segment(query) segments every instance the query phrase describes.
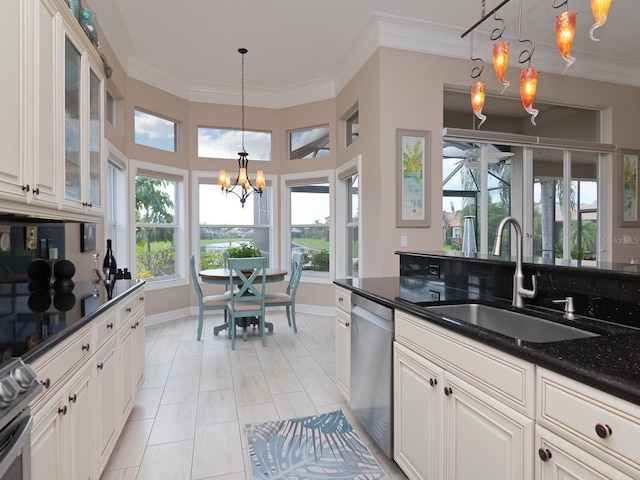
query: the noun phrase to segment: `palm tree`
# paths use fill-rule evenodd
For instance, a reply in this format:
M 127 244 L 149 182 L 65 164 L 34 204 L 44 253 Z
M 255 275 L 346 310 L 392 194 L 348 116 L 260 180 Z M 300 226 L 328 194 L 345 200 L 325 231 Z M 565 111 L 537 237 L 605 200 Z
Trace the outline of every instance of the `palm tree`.
M 169 182 L 163 179 L 141 176 L 137 176 L 135 181 L 136 189 L 136 221 L 140 223 L 173 223 L 173 215 L 171 211 L 174 207 L 174 203 L 166 189 L 169 185 Z M 147 228 L 138 232 L 145 237 L 137 238 L 137 242 L 146 241 L 147 252 L 150 252 L 152 229 Z

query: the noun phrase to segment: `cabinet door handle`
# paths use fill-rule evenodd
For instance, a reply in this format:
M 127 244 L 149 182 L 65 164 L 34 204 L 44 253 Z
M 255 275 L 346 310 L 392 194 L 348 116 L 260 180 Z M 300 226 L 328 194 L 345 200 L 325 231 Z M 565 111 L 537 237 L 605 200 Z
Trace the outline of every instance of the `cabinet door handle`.
M 30 190 L 30 185 L 28 184 L 21 186 L 22 191 L 27 192 L 27 194 Z
M 350 325 L 350 322 L 346 322 L 345 325 L 347 327 L 351 326 Z
M 103 366 L 103 362 L 99 362 L 101 363 L 97 364 L 97 368 L 100 370 L 102 370 L 104 365 Z
M 595 427 L 596 434 L 602 439 L 606 439 L 610 437 L 612 434 L 612 430 L 610 426 L 606 424 L 602 423 L 598 423 Z
M 139 298 L 140 301 L 144 301 L 144 296 L 142 296 L 140 297 Z
M 444 393 L 447 397 L 448 396 L 452 394 L 452 390 L 451 387 L 444 386 Z
M 437 379 L 431 378 L 430 378 L 429 382 L 432 387 L 437 385 Z
M 540 458 L 543 462 L 547 462 L 548 460 L 552 458 L 552 454 L 550 450 L 541 448 L 538 450 L 538 454 Z
M 106 326 L 107 329 L 113 329 L 114 325 L 113 323 L 108 323 Z
M 90 344 L 88 343 L 82 345 L 82 351 L 86 351 L 89 352 L 90 348 Z
M 49 389 L 51 385 L 51 381 L 50 378 L 46 378 L 45 380 L 41 381 L 41 383 L 45 389 Z
M 136 329 L 137 327 L 137 326 L 135 323 L 131 325 L 131 329 Z
M 66 405 L 58 409 L 58 413 L 64 415 L 66 415 L 68 410 Z
M 126 310 L 127 313 L 131 313 L 132 309 L 131 307 L 127 307 Z
M 70 403 L 76 403 L 77 399 L 77 395 L 75 394 L 68 396 L 68 398 Z
M 36 195 L 39 195 L 40 192 L 39 187 L 37 187 L 33 189 L 33 193 Z

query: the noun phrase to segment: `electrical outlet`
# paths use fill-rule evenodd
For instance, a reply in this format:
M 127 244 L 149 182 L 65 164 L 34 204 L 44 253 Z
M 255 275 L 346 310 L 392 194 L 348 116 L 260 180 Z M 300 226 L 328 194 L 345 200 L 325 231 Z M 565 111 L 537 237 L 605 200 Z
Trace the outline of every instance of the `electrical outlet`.
M 402 235 L 401 238 L 401 247 L 407 247 L 408 245 L 408 237 L 406 235 Z

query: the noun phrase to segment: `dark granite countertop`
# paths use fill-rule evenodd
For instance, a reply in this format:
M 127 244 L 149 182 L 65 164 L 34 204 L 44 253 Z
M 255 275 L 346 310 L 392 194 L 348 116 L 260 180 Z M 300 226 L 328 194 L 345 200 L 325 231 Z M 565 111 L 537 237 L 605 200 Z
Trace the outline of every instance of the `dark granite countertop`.
M 90 282 L 76 282 L 72 289 L 63 291 L 47 288 L 34 288 L 33 284 L 26 282 L 4 283 L 0 285 L 0 352 L 3 361 L 10 357 L 20 357 L 26 362 L 30 362 L 56 345 L 106 311 L 122 299 L 143 287 L 145 281 L 127 280 L 118 280 L 109 296 L 103 283 L 94 284 Z
M 523 342 L 473 325 L 453 323 L 438 315 L 427 311 L 424 306 L 466 302 L 470 300 L 503 306 L 512 309 L 508 301 L 485 296 L 480 291 L 470 294 L 466 291 L 451 289 L 447 290 L 446 300 L 429 302 L 410 297 L 411 288 L 405 283 L 411 280 L 403 277 L 382 277 L 384 278 L 346 279 L 334 280 L 335 284 L 382 304 L 411 313 L 424 319 L 528 361 L 544 367 L 634 403 L 640 405 L 640 330 L 609 322 L 580 317 L 573 323 L 563 319 L 561 313 L 535 307 L 516 310 L 568 324 L 600 334 L 596 337 L 545 343 Z

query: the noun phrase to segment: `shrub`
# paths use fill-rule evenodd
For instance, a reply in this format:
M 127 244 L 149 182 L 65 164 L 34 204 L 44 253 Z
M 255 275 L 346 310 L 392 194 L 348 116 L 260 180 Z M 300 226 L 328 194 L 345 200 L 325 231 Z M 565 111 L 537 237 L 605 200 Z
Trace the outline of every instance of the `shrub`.
M 329 263 L 330 257 L 328 251 L 323 249 L 318 253 L 313 254 L 312 259 L 312 268 L 314 271 L 318 271 L 329 272 Z

